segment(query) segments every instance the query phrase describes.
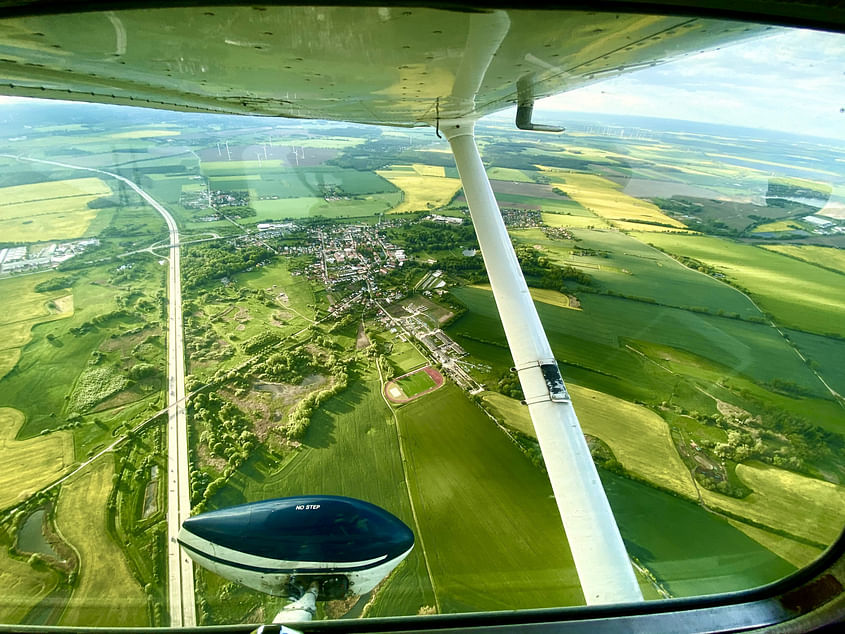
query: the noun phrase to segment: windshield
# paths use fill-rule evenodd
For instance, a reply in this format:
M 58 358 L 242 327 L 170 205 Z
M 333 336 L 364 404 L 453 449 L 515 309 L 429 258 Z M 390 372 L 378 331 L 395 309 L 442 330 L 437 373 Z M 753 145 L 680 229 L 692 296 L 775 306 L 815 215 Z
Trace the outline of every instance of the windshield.
M 584 605 L 585 597 L 547 471 L 560 455 L 541 448 L 494 296 L 455 158 L 433 127 L 405 128 L 3 98 L 0 115 L 0 623 L 75 626 L 176 626 L 270 622 L 291 603 L 315 594 L 314 619 L 353 619 Z M 784 577 L 814 561 L 840 534 L 845 516 L 845 163 L 842 104 L 832 105 L 830 72 L 841 78 L 842 36 L 785 30 L 776 35 L 536 103 L 535 119 L 568 128 L 556 136 L 516 130 L 512 109 L 480 120 L 474 132 L 502 219 L 554 355 L 542 368 L 554 397 L 576 412 L 641 591 L 646 601 L 750 589 Z M 296 500 L 257 507 L 240 505 L 290 496 Z

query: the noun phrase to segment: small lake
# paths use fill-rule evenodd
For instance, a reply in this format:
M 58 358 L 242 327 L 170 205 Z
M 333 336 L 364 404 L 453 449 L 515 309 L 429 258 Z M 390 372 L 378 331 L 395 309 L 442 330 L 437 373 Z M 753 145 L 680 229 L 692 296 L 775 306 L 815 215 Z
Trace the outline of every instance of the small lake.
M 17 549 L 23 552 L 34 553 L 40 553 L 58 559 L 58 555 L 44 537 L 43 532 L 43 526 L 45 515 L 45 509 L 39 509 L 31 514 L 23 523 L 18 533 L 17 540 Z
M 650 569 L 661 583 L 675 596 L 680 597 L 720 593 L 753 588 L 779 579 L 795 571 L 795 567 L 744 534 L 722 518 L 707 511 L 697 504 L 674 496 L 633 480 L 600 470 L 600 475 L 629 553 Z

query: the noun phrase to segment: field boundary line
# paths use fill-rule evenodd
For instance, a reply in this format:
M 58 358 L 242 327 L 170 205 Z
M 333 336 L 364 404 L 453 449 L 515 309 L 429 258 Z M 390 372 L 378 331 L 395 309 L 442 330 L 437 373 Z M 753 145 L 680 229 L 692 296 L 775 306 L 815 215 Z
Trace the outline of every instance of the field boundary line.
M 438 613 L 442 613 L 438 596 L 427 554 L 422 533 L 418 519 L 410 486 L 406 465 L 406 461 L 401 432 L 399 427 L 399 423 L 396 411 L 389 403 L 384 393 L 386 387 L 380 365 L 377 359 L 376 366 L 379 375 L 380 389 L 381 396 L 392 415 L 400 453 L 400 458 L 402 465 L 403 475 L 411 511 L 416 527 L 424 562 L 434 598 L 435 606 Z

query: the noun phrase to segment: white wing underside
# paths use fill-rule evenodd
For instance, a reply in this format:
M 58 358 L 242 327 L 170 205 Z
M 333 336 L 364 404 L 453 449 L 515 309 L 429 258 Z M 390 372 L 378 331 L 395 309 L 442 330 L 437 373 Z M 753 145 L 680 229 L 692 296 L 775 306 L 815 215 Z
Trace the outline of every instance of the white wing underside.
M 762 28 L 742 23 L 690 18 L 573 11 L 522 10 L 465 12 L 418 8 L 331 7 L 266 7 L 177 8 L 76 13 L 0 20 L 0 94 L 131 105 L 178 110 L 323 119 L 401 126 L 433 124 L 439 111 L 440 119 L 476 118 L 516 104 L 518 80 L 528 78 L 538 99 L 757 33 Z M 479 54 L 486 59 L 484 68 L 478 68 Z

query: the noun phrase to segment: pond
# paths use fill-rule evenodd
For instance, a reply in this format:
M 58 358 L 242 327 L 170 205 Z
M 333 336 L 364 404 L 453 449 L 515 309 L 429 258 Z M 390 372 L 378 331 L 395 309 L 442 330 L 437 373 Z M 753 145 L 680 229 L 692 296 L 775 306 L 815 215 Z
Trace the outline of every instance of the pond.
M 31 514 L 23 523 L 18 533 L 17 542 L 17 549 L 23 552 L 34 553 L 40 553 L 58 559 L 58 555 L 45 538 L 43 532 L 43 527 L 45 516 L 45 509 L 38 509 Z

